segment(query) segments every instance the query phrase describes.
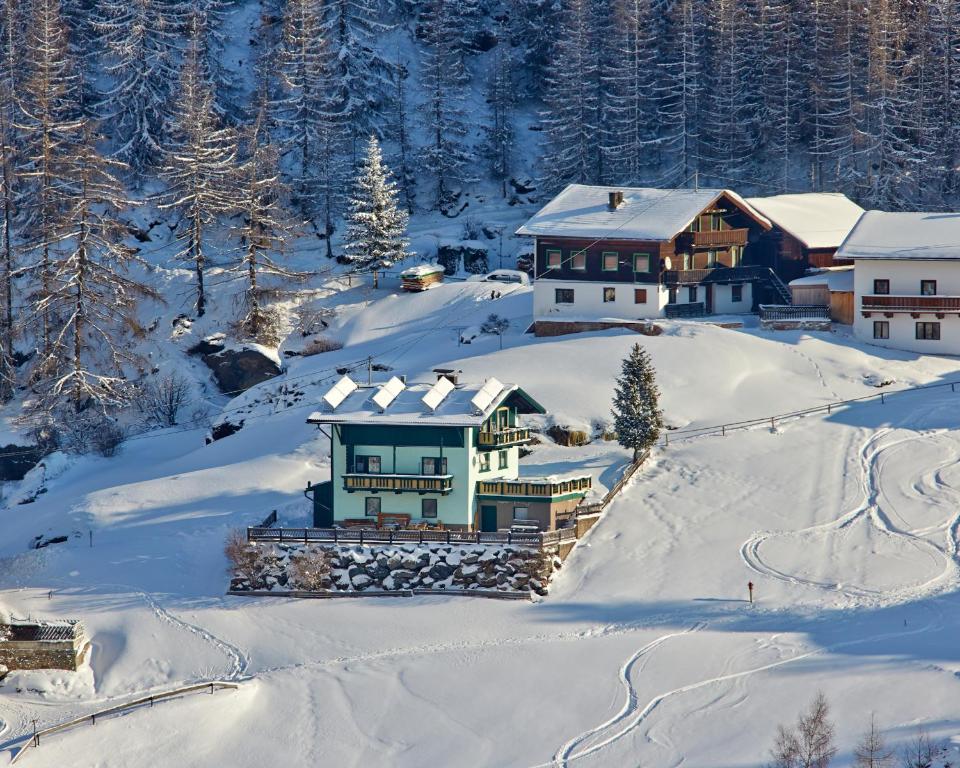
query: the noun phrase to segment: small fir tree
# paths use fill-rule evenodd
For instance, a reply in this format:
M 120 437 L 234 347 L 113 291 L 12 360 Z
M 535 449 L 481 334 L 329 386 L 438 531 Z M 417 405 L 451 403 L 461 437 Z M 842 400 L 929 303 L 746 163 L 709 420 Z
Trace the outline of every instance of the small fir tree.
M 648 353 L 639 344 L 635 344 L 629 355 L 622 363 L 622 371 L 615 390 L 613 408 L 614 423 L 619 443 L 624 447 L 633 449 L 635 461 L 642 452 L 655 444 L 663 427 L 663 414 L 659 407 L 659 390 L 655 381 L 655 372 Z
M 412 255 L 406 235 L 408 213 L 397 206 L 397 186 L 388 167 L 383 162 L 380 145 L 375 136 L 371 136 L 368 145 L 366 155 L 356 180 L 354 193 L 351 199 L 351 211 L 348 216 L 347 241 L 345 247 L 346 258 L 359 269 L 373 270 L 389 266 Z

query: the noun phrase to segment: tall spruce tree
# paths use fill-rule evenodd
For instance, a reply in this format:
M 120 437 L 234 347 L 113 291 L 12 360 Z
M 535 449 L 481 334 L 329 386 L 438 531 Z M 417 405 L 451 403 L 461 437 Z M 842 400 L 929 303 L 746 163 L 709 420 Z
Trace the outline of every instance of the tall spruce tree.
M 487 83 L 487 102 L 489 109 L 488 121 L 484 127 L 485 138 L 484 147 L 492 177 L 499 183 L 502 197 L 507 198 L 507 181 L 513 170 L 515 143 L 514 115 L 516 103 L 516 93 L 513 56 L 505 42 L 496 47 L 492 55 L 491 69 Z
M 407 213 L 397 206 L 397 185 L 392 179 L 389 169 L 384 165 L 379 143 L 375 136 L 371 134 L 365 157 L 356 180 L 346 234 L 345 255 L 359 270 L 376 270 L 399 262 L 412 255 L 408 248 L 409 243 L 406 237 Z
M 220 126 L 214 107 L 214 96 L 202 53 L 202 26 L 196 17 L 192 26 L 191 39 L 185 55 L 175 100 L 171 130 L 173 145 L 166 153 L 161 173 L 168 185 L 166 200 L 160 207 L 178 211 L 183 218 L 177 236 L 182 245 L 175 258 L 191 263 L 196 275 L 196 309 L 198 317 L 206 312 L 205 268 L 206 264 L 205 227 L 236 208 L 236 194 L 234 180 L 235 159 L 237 150 L 235 131 Z
M 15 265 L 13 242 L 14 217 L 16 209 L 16 150 L 18 143 L 12 118 L 16 111 L 16 66 L 19 38 L 15 33 L 19 16 L 15 0 L 4 0 L 0 6 L 0 402 L 7 402 L 12 398 L 15 382 L 15 368 L 13 362 L 14 320 L 13 278 Z
M 663 427 L 663 415 L 659 405 L 659 390 L 655 381 L 655 371 L 648 353 L 640 344 L 635 344 L 627 358 L 623 360 L 621 373 L 615 388 L 613 407 L 614 426 L 619 444 L 632 450 L 635 462 L 641 454 L 655 444 Z

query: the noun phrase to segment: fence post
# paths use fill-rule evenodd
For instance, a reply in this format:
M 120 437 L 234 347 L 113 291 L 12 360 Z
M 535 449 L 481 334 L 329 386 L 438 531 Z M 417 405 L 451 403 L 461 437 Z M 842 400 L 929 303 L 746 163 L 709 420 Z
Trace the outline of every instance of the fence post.
M 364 529 L 360 527 L 359 532 L 359 543 L 362 547 L 363 543 L 363 539 Z
M 831 412 L 831 404 L 828 404 L 827 408 L 828 416 Z
M 211 696 L 214 692 L 214 684 L 212 681 L 210 684 L 210 690 Z
M 304 544 L 306 545 L 308 542 L 308 529 L 304 527 Z
M 771 429 L 774 430 L 775 430 L 775 422 L 774 417 L 771 417 L 770 421 L 771 423 Z
M 665 440 L 664 448 L 665 446 L 665 448 L 669 446 L 669 432 L 665 432 L 664 434 Z
M 884 393 L 881 393 L 881 404 L 885 404 L 885 397 Z
M 951 383 L 951 391 L 954 392 L 955 392 L 955 384 L 953 383 Z
M 388 543 L 392 545 L 394 542 L 394 534 L 392 530 L 391 529 L 388 533 Z
M 446 542 L 448 545 L 451 544 L 451 531 L 448 529 L 446 532 L 446 537 L 447 541 Z
M 725 425 L 722 425 L 721 428 L 721 435 L 724 436 L 725 436 Z

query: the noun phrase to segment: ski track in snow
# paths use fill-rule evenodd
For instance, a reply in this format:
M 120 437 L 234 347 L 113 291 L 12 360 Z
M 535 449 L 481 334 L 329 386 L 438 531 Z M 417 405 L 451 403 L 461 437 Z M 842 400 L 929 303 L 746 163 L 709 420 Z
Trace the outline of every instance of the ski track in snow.
M 860 504 L 836 520 L 793 531 L 766 531 L 754 533 L 741 547 L 740 554 L 743 561 L 755 573 L 792 584 L 834 591 L 853 599 L 887 603 L 903 602 L 938 593 L 949 587 L 955 587 L 960 579 L 957 557 L 960 511 L 956 512 L 947 522 L 913 530 L 894 526 L 891 521 L 891 514 L 903 520 L 892 505 L 884 502 L 881 478 L 881 461 L 885 453 L 909 443 L 934 438 L 947 433 L 946 429 L 929 430 L 907 437 L 884 443 L 885 439 L 897 430 L 885 427 L 871 435 L 860 448 Z M 872 589 L 865 586 L 819 581 L 784 572 L 765 562 L 761 554 L 762 545 L 770 539 L 815 534 L 831 535 L 842 531 L 864 517 L 883 535 L 899 539 L 943 562 L 943 569 L 938 575 L 922 583 L 893 590 Z M 921 489 L 924 481 L 929 479 L 935 490 L 957 496 L 956 491 L 943 481 L 943 470 L 957 463 L 959 453 L 952 447 L 951 455 L 932 472 L 923 476 L 911 486 L 922 495 L 930 495 Z M 940 546 L 922 536 L 946 529 L 944 546 Z
M 552 761 L 531 766 L 534 768 L 551 768 L 566 767 L 569 763 L 597 753 L 631 733 L 649 717 L 661 703 L 670 698 L 720 683 L 743 680 L 752 676 L 844 648 L 873 643 L 924 633 L 942 627 L 942 613 L 938 613 L 936 617 L 923 627 L 848 640 L 820 647 L 791 657 L 737 672 L 723 674 L 656 694 L 639 712 L 631 702 L 636 696 L 636 689 L 628 680 L 626 684 L 629 693 L 628 702 L 620 713 L 596 728 L 588 731 L 572 740 L 559 749 Z M 571 746 L 607 728 L 621 723 L 630 716 L 624 713 L 625 709 L 636 712 L 625 725 L 602 740 L 577 752 L 573 752 Z M 621 669 L 621 682 L 633 658 L 648 652 L 661 643 L 656 640 L 630 657 Z M 675 633 L 664 637 L 661 641 L 698 630 L 698 625 L 684 632 Z

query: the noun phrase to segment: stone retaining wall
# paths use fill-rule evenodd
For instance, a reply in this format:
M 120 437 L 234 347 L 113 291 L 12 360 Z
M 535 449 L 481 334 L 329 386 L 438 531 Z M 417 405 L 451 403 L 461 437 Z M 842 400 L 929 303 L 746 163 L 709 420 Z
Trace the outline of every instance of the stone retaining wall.
M 306 553 L 324 558 L 329 565 L 329 575 L 323 579 L 319 589 L 337 591 L 382 591 L 428 589 L 432 591 L 481 589 L 546 595 L 548 581 L 561 565 L 559 547 L 553 547 L 543 551 L 508 545 L 477 545 L 449 544 L 349 546 L 284 544 L 252 544 L 259 554 L 257 577 L 251 580 L 235 574 L 231 580 L 230 591 L 265 591 L 285 592 L 305 589 L 304 585 L 296 583 L 291 561 Z
M 78 650 L 70 643 L 42 642 L 8 642 L 0 643 L 0 666 L 5 666 L 11 671 L 18 670 L 59 669 L 75 671 L 80 667 L 89 645 Z

